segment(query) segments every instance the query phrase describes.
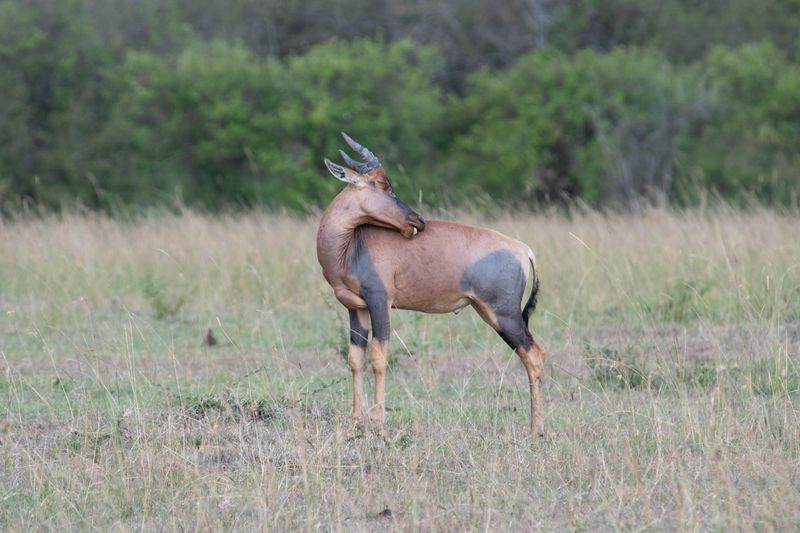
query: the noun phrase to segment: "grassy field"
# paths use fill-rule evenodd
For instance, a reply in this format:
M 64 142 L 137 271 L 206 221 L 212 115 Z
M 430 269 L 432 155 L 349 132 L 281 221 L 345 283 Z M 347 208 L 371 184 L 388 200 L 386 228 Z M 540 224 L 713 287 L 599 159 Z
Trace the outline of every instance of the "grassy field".
M 593 529 L 783 530 L 800 528 L 800 214 L 753 209 L 746 212 L 723 208 L 684 212 L 649 211 L 635 217 L 583 212 L 478 219 L 467 214 L 441 215 L 490 226 L 529 243 L 537 255 L 543 282 L 539 308 L 531 320 L 532 332 L 549 352 L 545 390 L 546 438 L 528 436 L 527 378 L 515 354 L 469 309 L 456 316 L 394 312 L 385 434 L 349 430 L 350 374 L 345 358 L 345 316 L 322 277 L 314 252 L 315 220 L 254 213 L 242 216 L 153 215 L 122 222 L 91 215 L 0 222 L 0 529 L 366 530 L 468 530 Z M 210 327 L 220 344 L 208 348 L 200 342 Z

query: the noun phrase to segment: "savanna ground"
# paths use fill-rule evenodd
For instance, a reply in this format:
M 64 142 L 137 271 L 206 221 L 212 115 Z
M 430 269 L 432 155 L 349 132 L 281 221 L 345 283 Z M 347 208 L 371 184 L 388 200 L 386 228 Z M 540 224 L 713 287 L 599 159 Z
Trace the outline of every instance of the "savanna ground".
M 485 219 L 463 214 L 442 216 L 486 224 L 529 243 L 537 253 L 542 282 L 540 306 L 530 322 L 535 336 L 548 349 L 545 439 L 528 435 L 527 378 L 515 354 L 470 310 L 440 317 L 395 311 L 387 387 L 388 420 L 385 433 L 350 430 L 350 373 L 345 358 L 345 315 L 322 278 L 314 253 L 316 219 L 260 214 L 208 217 L 189 212 L 146 216 L 122 222 L 91 215 L 16 220 L 0 224 L 0 527 L 7 530 L 49 529 L 334 530 L 594 529 L 785 530 L 800 527 L 800 213 L 720 208 L 684 212 L 650 211 L 634 217 L 583 211 Z M 208 348 L 200 342 L 210 327 L 220 344 Z

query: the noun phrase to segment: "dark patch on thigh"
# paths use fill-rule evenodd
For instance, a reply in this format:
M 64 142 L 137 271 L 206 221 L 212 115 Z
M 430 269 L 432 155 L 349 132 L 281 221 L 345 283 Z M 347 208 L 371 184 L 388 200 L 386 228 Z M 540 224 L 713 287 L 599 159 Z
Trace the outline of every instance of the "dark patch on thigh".
M 514 255 L 506 250 L 499 250 L 491 253 L 470 265 L 462 277 L 459 287 L 464 291 L 473 292 L 498 315 L 521 314 L 521 301 L 525 286 L 525 273 Z
M 521 310 L 521 303 L 525 287 L 525 272 L 517 259 L 509 250 L 499 250 L 491 253 L 470 265 L 465 272 L 460 283 L 460 288 L 464 291 L 473 293 L 494 312 L 499 328 L 498 332 L 505 342 L 513 348 L 530 346 L 532 342 L 530 334 L 522 319 Z
M 367 324 L 361 324 L 358 315 L 358 311 L 354 310 L 349 310 L 350 324 L 350 342 L 354 345 L 365 349 L 368 340 L 369 328 Z
M 389 313 L 386 289 L 372 262 L 360 231 L 356 230 L 354 240 L 354 245 L 347 258 L 348 271 L 359 281 L 360 295 L 366 303 L 370 313 L 373 332 L 373 337 L 381 341 L 387 341 L 389 337 Z

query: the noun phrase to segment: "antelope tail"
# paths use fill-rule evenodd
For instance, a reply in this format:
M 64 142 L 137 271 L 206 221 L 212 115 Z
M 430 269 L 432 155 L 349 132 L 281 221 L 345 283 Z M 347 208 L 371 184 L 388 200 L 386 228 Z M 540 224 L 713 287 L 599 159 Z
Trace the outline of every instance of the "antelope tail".
M 533 253 L 529 251 L 528 257 L 532 270 L 533 279 L 531 292 L 527 302 L 522 311 L 522 317 L 523 321 L 527 326 L 529 317 L 535 310 L 537 305 L 537 300 L 539 288 L 539 277 L 538 275 L 535 257 Z

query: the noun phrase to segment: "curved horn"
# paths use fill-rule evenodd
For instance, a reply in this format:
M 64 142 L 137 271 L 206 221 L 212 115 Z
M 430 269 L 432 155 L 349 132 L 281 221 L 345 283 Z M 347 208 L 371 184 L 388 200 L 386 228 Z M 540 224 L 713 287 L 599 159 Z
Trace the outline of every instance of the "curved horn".
M 370 170 L 382 166 L 380 162 L 374 154 L 369 150 L 355 141 L 345 133 L 341 132 L 342 135 L 350 147 L 361 155 Z
M 338 150 L 347 165 L 354 170 L 362 174 L 368 172 L 370 169 L 368 165 L 360 162 L 353 159 L 342 150 Z

